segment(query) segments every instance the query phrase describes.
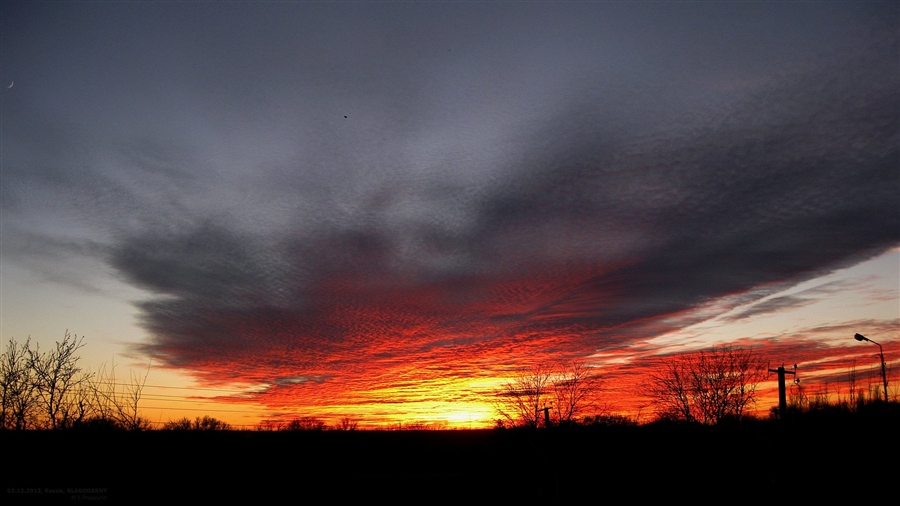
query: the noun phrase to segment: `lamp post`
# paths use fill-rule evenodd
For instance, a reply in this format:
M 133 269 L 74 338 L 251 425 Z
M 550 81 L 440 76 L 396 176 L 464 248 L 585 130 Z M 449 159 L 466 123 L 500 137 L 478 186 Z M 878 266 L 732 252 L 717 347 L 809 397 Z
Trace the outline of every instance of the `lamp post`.
M 882 346 L 878 343 L 858 333 L 853 336 L 859 342 L 866 341 L 870 342 L 879 346 L 881 362 L 881 370 L 883 379 L 884 399 L 887 404 L 888 402 L 888 384 L 886 376 L 886 371 L 883 350 Z

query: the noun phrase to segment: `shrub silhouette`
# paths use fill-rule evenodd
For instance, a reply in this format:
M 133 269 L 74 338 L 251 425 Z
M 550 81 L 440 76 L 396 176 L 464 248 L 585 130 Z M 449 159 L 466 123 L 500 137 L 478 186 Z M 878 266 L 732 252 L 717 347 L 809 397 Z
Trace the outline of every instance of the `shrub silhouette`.
M 225 422 L 209 416 L 203 416 L 202 418 L 198 417 L 193 421 L 186 417 L 164 423 L 163 430 L 177 430 L 188 431 L 186 430 L 201 431 L 231 430 L 231 425 Z
M 311 430 L 318 431 L 325 430 L 326 426 L 325 422 L 314 417 L 303 417 L 293 419 L 289 422 L 280 428 L 280 430 L 291 431 Z

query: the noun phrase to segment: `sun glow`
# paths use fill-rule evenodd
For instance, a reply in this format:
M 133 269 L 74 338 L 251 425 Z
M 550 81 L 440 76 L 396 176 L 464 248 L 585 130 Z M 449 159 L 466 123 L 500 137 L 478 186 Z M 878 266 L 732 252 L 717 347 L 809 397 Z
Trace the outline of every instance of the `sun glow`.
M 489 425 L 492 417 L 493 411 L 489 406 L 483 406 L 471 405 L 464 409 L 460 409 L 446 413 L 444 416 L 451 428 L 476 428 Z

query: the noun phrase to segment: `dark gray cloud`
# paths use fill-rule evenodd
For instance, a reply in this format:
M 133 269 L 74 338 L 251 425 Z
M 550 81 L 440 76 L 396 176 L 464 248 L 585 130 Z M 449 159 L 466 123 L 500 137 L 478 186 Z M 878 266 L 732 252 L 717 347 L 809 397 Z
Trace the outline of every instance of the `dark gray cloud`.
M 4 260 L 26 262 L 37 271 L 51 264 L 28 254 L 28 237 L 46 237 L 45 248 L 81 248 L 107 263 L 121 279 L 148 292 L 138 306 L 153 338 L 144 349 L 170 363 L 200 369 L 243 360 L 258 380 L 284 350 L 296 351 L 311 374 L 329 375 L 355 361 L 439 357 L 437 350 L 457 346 L 477 356 L 505 350 L 516 356 L 529 349 L 519 338 L 557 353 L 582 353 L 618 339 L 645 336 L 649 326 L 718 298 L 770 285 L 795 283 L 878 254 L 900 242 L 900 94 L 900 67 L 895 5 L 649 4 L 409 4 L 39 4 L 4 7 L 2 80 L 17 83 L 2 94 Z

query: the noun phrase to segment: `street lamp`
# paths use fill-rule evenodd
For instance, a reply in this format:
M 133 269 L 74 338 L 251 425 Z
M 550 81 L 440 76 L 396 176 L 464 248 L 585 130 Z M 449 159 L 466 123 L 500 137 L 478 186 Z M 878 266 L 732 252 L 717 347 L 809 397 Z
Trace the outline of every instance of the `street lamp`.
M 886 371 L 883 350 L 882 346 L 878 343 L 858 333 L 853 336 L 858 342 L 867 341 L 872 343 L 878 345 L 880 350 L 881 366 L 882 375 L 883 379 L 884 397 L 885 402 L 888 403 L 888 384 L 886 376 Z

